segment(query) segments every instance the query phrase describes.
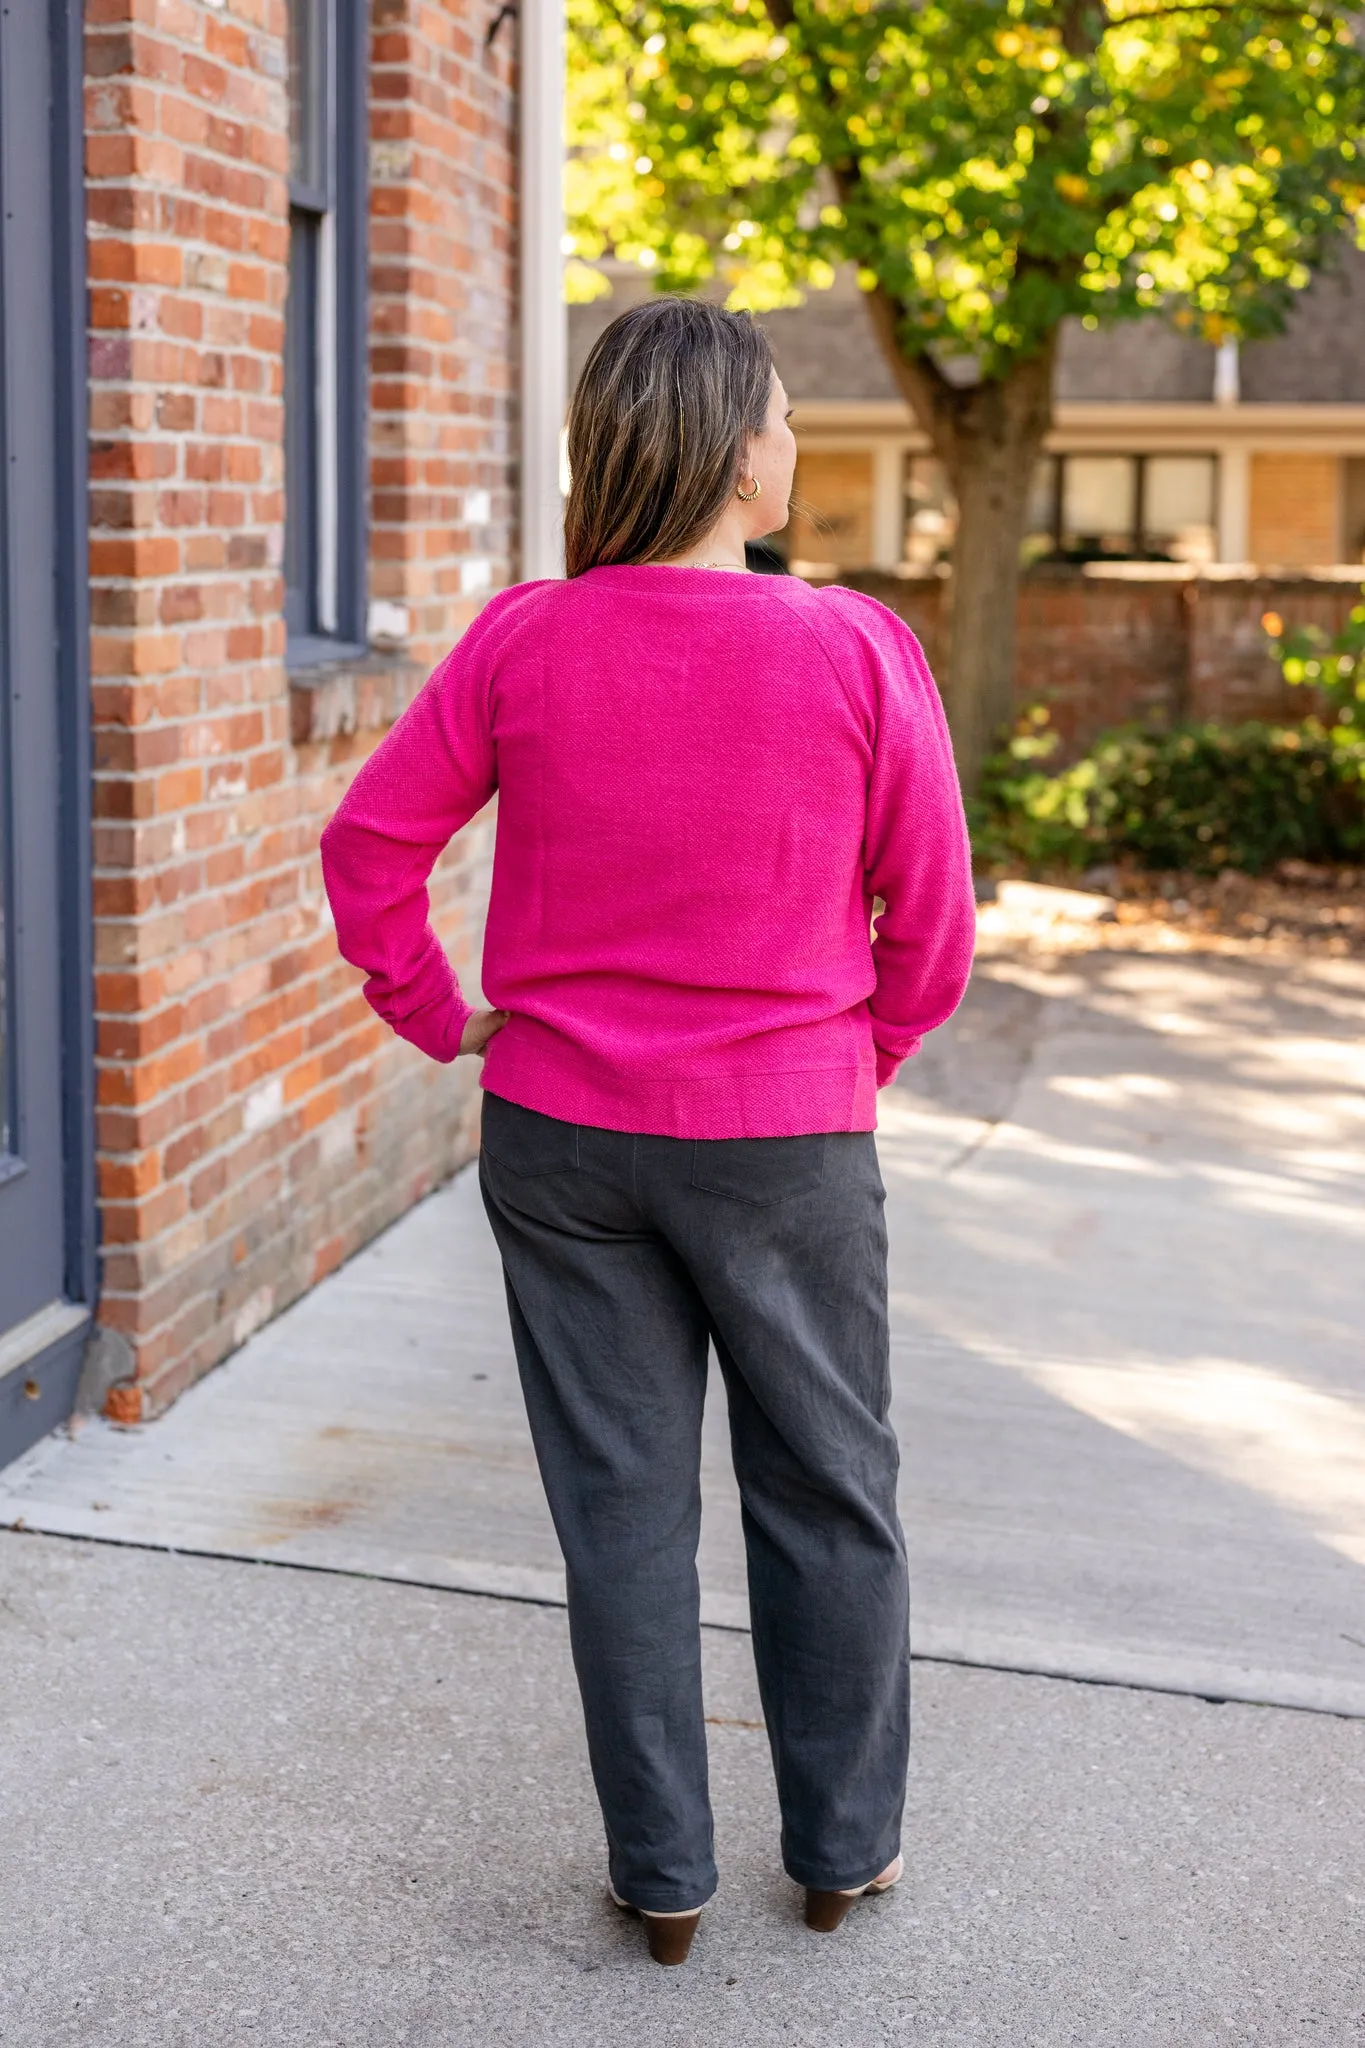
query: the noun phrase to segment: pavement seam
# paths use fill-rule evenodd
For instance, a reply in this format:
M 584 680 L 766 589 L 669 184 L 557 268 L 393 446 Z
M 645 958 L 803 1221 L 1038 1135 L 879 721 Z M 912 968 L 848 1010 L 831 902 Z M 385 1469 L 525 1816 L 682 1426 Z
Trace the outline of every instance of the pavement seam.
M 425 1579 L 296 1560 L 266 1558 L 238 1552 L 169 1545 L 131 1539 L 41 1530 L 24 1525 L 22 1520 L 0 1526 L 0 1532 L 64 1543 L 84 1543 L 106 1548 L 227 1563 L 368 1583 L 393 1585 L 458 1598 L 495 1600 L 564 1613 L 565 1601 L 500 1589 L 460 1586 Z M 1035 1678 L 1044 1682 L 1086 1686 L 1112 1691 L 1199 1700 L 1207 1704 L 1248 1706 L 1278 1713 L 1295 1713 L 1346 1721 L 1365 1719 L 1365 1715 L 1303 1703 L 1269 1700 L 1249 1693 L 1207 1692 L 1193 1687 L 1147 1681 L 1140 1683 L 1078 1671 L 1059 1671 L 1025 1663 L 911 1650 L 911 1663 Z M 749 1636 L 752 1630 L 738 1623 L 702 1619 L 699 1627 L 713 1633 Z

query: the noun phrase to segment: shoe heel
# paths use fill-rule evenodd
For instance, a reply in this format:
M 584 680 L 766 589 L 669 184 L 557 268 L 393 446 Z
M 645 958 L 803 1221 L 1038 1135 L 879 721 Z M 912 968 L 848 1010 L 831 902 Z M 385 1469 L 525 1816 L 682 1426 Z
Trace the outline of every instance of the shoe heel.
M 859 1894 L 842 1891 L 807 1888 L 805 1895 L 805 1925 L 813 1931 L 824 1932 L 834 1931 L 842 1923 Z
M 641 1912 L 650 1955 L 655 1962 L 664 1966 L 677 1966 L 687 1962 L 702 1911 L 698 1909 L 691 1913 L 672 1915 L 659 1915 Z

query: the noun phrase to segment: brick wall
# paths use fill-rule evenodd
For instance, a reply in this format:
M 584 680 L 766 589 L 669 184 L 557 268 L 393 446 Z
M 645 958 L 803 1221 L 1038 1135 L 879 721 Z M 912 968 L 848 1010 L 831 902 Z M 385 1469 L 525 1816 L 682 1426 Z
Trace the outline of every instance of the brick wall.
M 792 560 L 855 566 L 868 560 L 872 553 L 873 456 L 868 452 L 805 450 L 798 455 L 793 487 L 794 508 L 786 539 Z
M 380 615 L 394 644 L 358 669 L 287 676 L 282 611 L 282 350 L 287 256 L 285 0 L 89 0 L 87 125 L 91 303 L 91 473 L 99 1162 L 103 1247 L 102 1323 L 123 1342 L 110 1411 L 125 1421 L 152 1413 L 470 1153 L 475 1080 L 465 1063 L 441 1070 L 384 1032 L 336 955 L 317 870 L 317 835 L 351 773 L 489 588 L 506 580 L 510 547 L 508 372 L 512 293 L 509 51 L 483 51 L 483 13 L 465 0 L 376 0 L 372 76 L 373 596 L 407 609 Z M 432 887 L 441 934 L 462 971 L 476 962 L 491 826 L 482 819 L 460 836 Z
M 1273 609 L 1292 627 L 1315 622 L 1331 633 L 1339 629 L 1361 590 L 1352 578 L 1273 576 L 1251 578 L 1148 571 L 1099 573 L 1048 566 L 1024 578 L 1018 616 L 1017 703 L 1046 702 L 1064 746 L 1058 760 L 1075 756 L 1107 727 L 1138 718 L 1209 718 L 1232 722 L 1252 718 L 1299 720 L 1310 707 L 1304 692 L 1288 688 L 1265 650 L 1261 614 Z M 921 640 L 932 666 L 939 655 L 944 584 L 939 578 L 905 578 L 855 571 L 839 579 L 871 593 L 903 616 Z
M 1335 455 L 1306 452 L 1259 452 L 1250 457 L 1249 544 L 1251 558 L 1258 563 L 1288 567 L 1336 562 L 1344 558 L 1340 530 L 1340 461 Z

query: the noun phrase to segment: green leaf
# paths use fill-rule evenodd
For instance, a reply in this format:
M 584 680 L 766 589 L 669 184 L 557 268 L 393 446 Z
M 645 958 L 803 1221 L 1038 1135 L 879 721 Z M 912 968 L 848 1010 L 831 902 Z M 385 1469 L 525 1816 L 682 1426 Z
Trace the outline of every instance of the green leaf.
M 1272 333 L 1343 229 L 1363 227 L 1365 64 L 1351 11 L 1237 4 L 1177 10 L 1124 0 L 1078 9 L 1072 0 L 885 0 L 791 0 L 774 20 L 758 0 L 571 0 L 568 209 L 581 258 L 612 250 L 671 288 L 690 289 L 720 274 L 737 305 L 787 304 L 848 266 L 894 298 L 906 354 L 975 355 L 986 377 L 1004 377 L 1072 314 L 1105 322 L 1160 311 L 1215 339 Z

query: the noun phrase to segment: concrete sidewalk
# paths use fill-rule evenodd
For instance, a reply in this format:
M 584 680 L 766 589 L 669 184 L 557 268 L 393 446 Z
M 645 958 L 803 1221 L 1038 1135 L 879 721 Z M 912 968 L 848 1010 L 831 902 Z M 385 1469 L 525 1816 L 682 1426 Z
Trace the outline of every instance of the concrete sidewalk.
M 722 1885 L 686 1970 L 662 1972 L 601 1893 L 604 1858 L 560 1611 L 313 1573 L 13 1535 L 0 1536 L 0 1797 L 0 2041 L 8 2048 L 545 2048 L 958 2048 L 966 2042 L 1009 2048 L 1281 2048 L 1302 2038 L 1347 2048 L 1365 2029 L 1365 1723 L 926 1664 L 915 1667 L 917 1718 L 906 1880 L 899 1893 L 859 1908 L 834 1937 L 808 1935 L 778 1864 L 776 1811 L 746 1638 L 707 1630 L 706 1669 Z
M 707 1415 L 702 1561 L 715 1800 L 724 1881 L 688 1971 L 661 1973 L 601 1896 L 603 1854 L 567 1654 L 559 1561 L 528 1446 L 495 1262 L 471 1175 L 461 1176 L 265 1330 L 153 1427 L 53 1438 L 0 1479 L 0 2039 L 3 2048 L 236 2048 L 236 2043 L 788 2048 L 988 2042 L 1007 2048 L 1163 2048 L 1365 2042 L 1365 976 L 1359 963 L 1091 954 L 1050 961 L 1006 948 L 982 961 L 965 1009 L 884 1101 L 882 1154 L 893 1242 L 893 1363 L 915 1591 L 917 1726 L 905 1887 L 825 1940 L 806 1935 L 778 1866 L 776 1813 L 745 1628 L 742 1548 L 720 1404 Z
M 902 1501 L 913 1553 L 915 1649 L 923 1656 L 1365 1714 L 1365 966 L 1344 960 L 1303 963 L 1096 953 L 1051 964 L 1008 952 L 982 962 L 965 1009 L 882 1102 L 879 1140 L 891 1220 L 895 1412 L 905 1453 Z M 562 1577 L 516 1385 L 496 1256 L 470 1172 L 450 1184 L 258 1336 L 155 1425 L 134 1433 L 99 1425 L 48 1443 L 0 1478 L 0 1521 L 55 1532 L 297 1562 L 442 1586 L 562 1599 Z M 746 1626 L 744 1562 L 720 1389 L 705 1434 L 704 1614 L 719 1625 Z

